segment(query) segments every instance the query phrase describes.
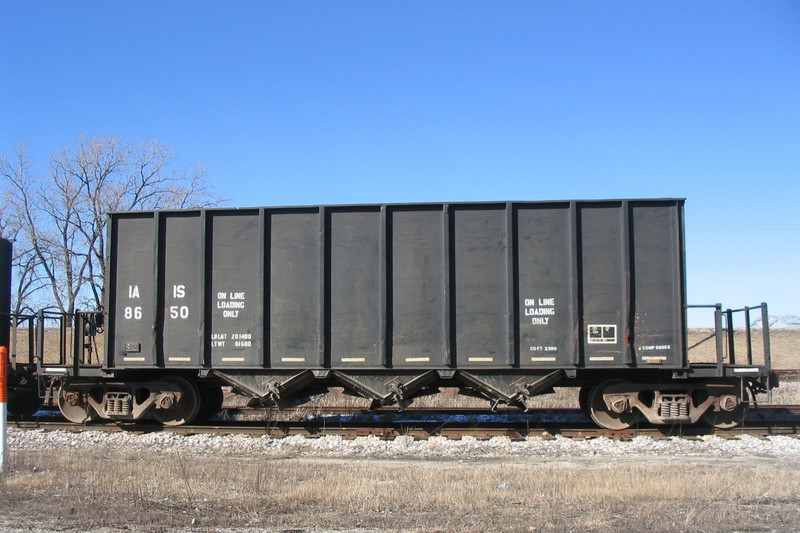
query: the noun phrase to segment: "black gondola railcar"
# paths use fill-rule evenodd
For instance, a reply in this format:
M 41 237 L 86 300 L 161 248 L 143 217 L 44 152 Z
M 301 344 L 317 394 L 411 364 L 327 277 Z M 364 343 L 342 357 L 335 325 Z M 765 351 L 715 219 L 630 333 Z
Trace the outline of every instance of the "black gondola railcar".
M 682 199 L 644 199 L 638 200 L 315 206 L 110 213 L 105 316 L 105 357 L 100 365 L 75 364 L 38 370 L 58 379 L 58 405 L 69 420 L 80 422 L 96 417 L 129 421 L 150 413 L 164 423 L 176 425 L 213 414 L 221 404 L 220 386 L 226 384 L 261 405 L 287 405 L 333 385 L 372 400 L 373 406 L 409 404 L 413 398 L 447 385 L 492 402 L 525 407 L 527 399 L 558 386 L 581 387 L 581 405 L 599 426 L 624 430 L 642 415 L 655 425 L 705 420 L 723 428 L 740 422 L 749 390 L 756 393 L 770 386 L 768 349 L 763 365 L 737 364 L 720 351 L 717 363 L 691 364 L 688 357 Z M 81 331 L 95 320 L 82 316 Z M 723 337 L 718 309 L 718 337 Z

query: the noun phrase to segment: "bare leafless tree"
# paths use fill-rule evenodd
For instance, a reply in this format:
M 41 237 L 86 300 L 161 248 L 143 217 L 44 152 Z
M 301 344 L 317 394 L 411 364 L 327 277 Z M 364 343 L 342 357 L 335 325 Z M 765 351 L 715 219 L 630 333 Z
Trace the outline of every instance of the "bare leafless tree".
M 40 290 L 42 278 L 51 290 L 52 305 L 62 312 L 73 313 L 77 306 L 101 306 L 105 269 L 107 212 L 122 211 L 211 207 L 222 201 L 205 179 L 205 170 L 201 164 L 191 170 L 180 167 L 171 149 L 157 141 L 137 146 L 112 137 L 89 138 L 80 137 L 73 149 L 65 148 L 53 153 L 45 177 L 37 176 L 23 146 L 18 147 L 12 163 L 4 156 L 0 158 L 0 177 L 5 183 L 5 200 L 13 217 L 9 222 L 16 230 L 18 240 L 33 258 L 20 259 L 16 267 L 29 269 L 26 285 L 29 291 Z M 20 293 L 17 299 L 23 301 L 31 295 Z
M 0 236 L 14 242 L 12 263 L 14 283 L 12 290 L 12 312 L 16 314 L 31 313 L 34 298 L 47 288 L 47 280 L 43 269 L 39 267 L 41 255 L 46 255 L 46 244 L 37 238 L 39 226 L 35 208 L 31 204 L 32 199 L 38 196 L 38 187 L 41 185 L 34 180 L 31 171 L 32 163 L 27 155 L 25 146 L 21 144 L 16 149 L 12 161 L 4 156 L 0 157 L 0 178 L 4 182 L 1 195 L 2 221 L 0 225 Z

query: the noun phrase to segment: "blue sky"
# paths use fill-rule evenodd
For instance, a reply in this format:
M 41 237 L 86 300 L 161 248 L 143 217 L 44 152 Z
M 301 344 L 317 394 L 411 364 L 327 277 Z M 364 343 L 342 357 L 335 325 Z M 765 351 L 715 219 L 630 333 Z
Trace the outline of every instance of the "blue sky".
M 356 203 L 686 197 L 688 290 L 690 302 L 737 306 L 769 301 L 773 313 L 800 315 L 800 58 L 800 5 L 796 2 L 357 2 L 0 2 L 0 152 L 11 153 L 18 142 L 25 142 L 43 172 L 52 151 L 75 144 L 77 137 L 114 135 L 134 144 L 156 138 L 174 148 L 183 166 L 205 162 L 209 178 L 234 206 Z

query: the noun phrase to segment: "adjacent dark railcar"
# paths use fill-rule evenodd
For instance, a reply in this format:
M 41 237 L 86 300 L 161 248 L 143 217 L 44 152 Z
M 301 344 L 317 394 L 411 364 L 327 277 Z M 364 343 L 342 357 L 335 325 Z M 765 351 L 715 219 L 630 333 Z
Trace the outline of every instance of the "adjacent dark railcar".
M 36 387 L 36 368 L 34 364 L 18 365 L 9 358 L 7 377 L 7 406 L 9 414 L 26 416 L 32 414 L 39 408 L 40 402 Z M 11 241 L 0 238 L 0 345 L 8 348 L 12 346 L 11 337 L 11 324 L 14 318 L 11 314 L 12 264 L 13 257 Z
M 757 391 L 768 385 L 769 365 L 736 365 L 732 360 L 704 366 L 690 365 L 687 354 L 683 226 L 683 199 L 333 206 L 118 213 L 110 214 L 106 293 L 106 357 L 98 369 L 77 363 L 60 378 L 59 405 L 67 418 L 80 422 L 96 416 L 121 420 L 136 419 L 149 412 L 168 425 L 215 413 L 221 401 L 220 384 L 230 385 L 259 405 L 286 405 L 334 385 L 372 400 L 373 405 L 407 405 L 415 397 L 450 385 L 498 404 L 525 406 L 526 399 L 559 386 L 580 386 L 583 406 L 598 424 L 615 430 L 630 426 L 642 414 L 653 423 L 693 422 L 704 416 L 719 427 L 737 423 L 746 400 L 743 385 Z
M 11 301 L 12 269 L 12 245 L 9 240 L 0 238 L 0 316 L 2 316 L 2 321 L 0 321 L 0 346 L 8 347 L 10 339 L 10 329 L 9 324 Z

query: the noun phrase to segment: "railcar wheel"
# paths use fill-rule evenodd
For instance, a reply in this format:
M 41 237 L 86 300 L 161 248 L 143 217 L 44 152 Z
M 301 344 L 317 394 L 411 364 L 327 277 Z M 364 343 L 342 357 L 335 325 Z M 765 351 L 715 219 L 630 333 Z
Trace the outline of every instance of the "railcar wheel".
M 201 403 L 199 391 L 196 385 L 187 379 L 177 376 L 167 376 L 160 381 L 176 385 L 181 389 L 181 394 L 179 399 L 171 394 L 164 394 L 161 400 L 161 405 L 152 411 L 154 418 L 166 426 L 177 426 L 189 423 L 197 416 Z
M 86 400 L 84 393 L 75 390 L 71 390 L 66 385 L 59 388 L 58 399 L 58 407 L 63 416 L 69 421 L 78 424 L 84 424 L 92 421 L 98 418 L 98 415 Z
M 223 392 L 221 386 L 209 385 L 199 385 L 200 399 L 200 404 L 198 412 L 195 419 L 205 421 L 209 420 L 218 414 L 222 407 L 223 401 Z
M 634 411 L 630 411 L 628 406 L 624 405 L 620 405 L 618 411 L 608 407 L 603 399 L 603 395 L 609 387 L 625 382 L 624 380 L 618 379 L 612 379 L 600 383 L 594 387 L 589 395 L 589 400 L 588 404 L 592 420 L 601 427 L 611 430 L 622 430 L 630 428 L 638 419 L 638 414 Z
M 719 429 L 729 429 L 737 426 L 742 423 L 747 412 L 747 408 L 746 404 L 749 400 L 749 395 L 745 390 L 744 395 L 736 406 L 729 409 L 723 409 L 716 411 L 710 409 L 703 413 L 702 418 L 704 422 L 713 427 Z M 726 395 L 721 398 L 719 402 L 723 403 L 727 401 L 734 402 L 732 395 Z

